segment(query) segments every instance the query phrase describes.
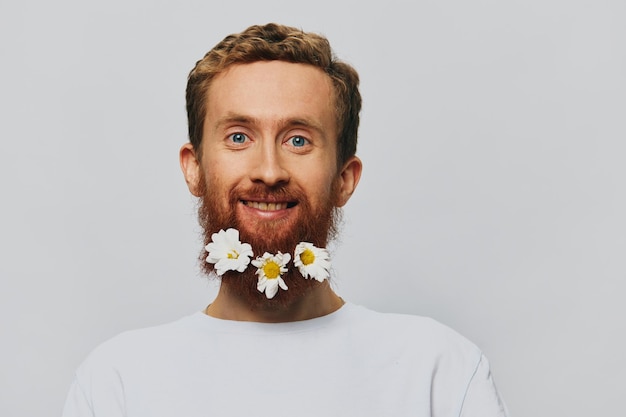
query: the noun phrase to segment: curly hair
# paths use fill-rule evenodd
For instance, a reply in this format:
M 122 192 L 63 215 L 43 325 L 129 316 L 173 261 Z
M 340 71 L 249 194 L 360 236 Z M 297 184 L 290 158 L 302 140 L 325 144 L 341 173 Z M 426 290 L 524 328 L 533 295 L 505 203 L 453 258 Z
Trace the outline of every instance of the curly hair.
M 231 65 L 275 60 L 313 65 L 324 71 L 332 79 L 335 95 L 335 110 L 339 135 L 338 140 L 338 165 L 342 164 L 356 153 L 359 116 L 362 101 L 358 87 L 359 83 L 359 76 L 354 68 L 336 58 L 327 39 L 321 35 L 305 32 L 296 28 L 272 23 L 264 25 L 254 25 L 240 33 L 227 36 L 212 49 L 200 60 L 196 64 L 189 74 L 186 92 L 186 104 L 188 119 L 189 138 L 194 149 L 198 150 L 201 143 L 206 110 L 207 92 L 213 79 Z

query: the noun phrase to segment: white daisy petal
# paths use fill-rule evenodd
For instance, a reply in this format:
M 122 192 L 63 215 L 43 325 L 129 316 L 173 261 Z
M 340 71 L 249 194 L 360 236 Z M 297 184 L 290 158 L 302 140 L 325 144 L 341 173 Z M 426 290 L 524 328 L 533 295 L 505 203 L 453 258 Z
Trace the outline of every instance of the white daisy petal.
M 238 230 L 233 228 L 230 228 L 226 230 L 225 235 L 225 240 L 229 242 L 230 243 L 239 242 L 239 234 Z
M 294 264 L 299 270 L 301 274 L 304 278 L 313 278 L 320 282 L 322 282 L 329 277 L 330 264 L 328 251 L 323 248 L 319 248 L 308 242 L 302 242 L 296 246 L 294 253 Z
M 268 299 L 271 299 L 277 294 L 278 290 L 278 286 L 276 285 L 270 285 L 272 286 L 268 286 L 265 291 L 265 294 Z
M 275 255 L 266 252 L 261 256 L 252 261 L 252 265 L 258 268 L 256 272 L 258 276 L 257 288 L 260 292 L 264 292 L 267 298 L 271 299 L 277 294 L 279 286 L 284 290 L 288 289 L 281 277 L 287 270 L 286 265 L 292 257 L 288 254 L 283 254 L 279 252 Z
M 216 273 L 220 276 L 229 270 L 243 272 L 247 267 L 253 254 L 251 247 L 248 243 L 243 243 L 239 241 L 239 232 L 235 229 L 231 228 L 225 231 L 223 230 L 212 234 L 212 242 L 208 243 L 205 248 L 209 252 L 206 261 L 215 264 Z
M 261 292 L 264 292 L 267 285 L 267 279 L 265 278 L 259 277 L 257 284 L 257 290 Z

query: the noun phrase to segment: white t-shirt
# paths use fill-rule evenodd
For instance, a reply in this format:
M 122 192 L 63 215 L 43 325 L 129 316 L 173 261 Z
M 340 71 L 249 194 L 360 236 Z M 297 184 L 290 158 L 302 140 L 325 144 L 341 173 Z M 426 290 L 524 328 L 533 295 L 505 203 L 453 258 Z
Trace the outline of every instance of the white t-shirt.
M 276 324 L 232 321 L 216 319 L 199 312 L 170 324 L 123 333 L 96 348 L 78 369 L 66 402 L 64 417 L 229 417 L 281 417 L 332 416 L 497 417 L 506 416 L 505 407 L 499 397 L 490 374 L 488 362 L 477 347 L 455 332 L 431 319 L 416 316 L 379 313 L 348 303 L 332 314 L 311 320 Z

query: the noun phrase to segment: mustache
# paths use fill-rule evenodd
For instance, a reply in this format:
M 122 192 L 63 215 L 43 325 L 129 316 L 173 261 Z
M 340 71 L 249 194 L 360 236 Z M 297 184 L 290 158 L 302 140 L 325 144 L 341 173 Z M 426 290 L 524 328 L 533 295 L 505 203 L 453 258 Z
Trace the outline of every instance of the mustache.
M 269 186 L 265 184 L 258 183 L 248 186 L 237 186 L 232 189 L 229 194 L 229 199 L 232 206 L 242 200 L 257 200 L 276 201 L 300 203 L 306 201 L 306 195 L 300 188 L 286 184 L 281 184 L 273 186 Z

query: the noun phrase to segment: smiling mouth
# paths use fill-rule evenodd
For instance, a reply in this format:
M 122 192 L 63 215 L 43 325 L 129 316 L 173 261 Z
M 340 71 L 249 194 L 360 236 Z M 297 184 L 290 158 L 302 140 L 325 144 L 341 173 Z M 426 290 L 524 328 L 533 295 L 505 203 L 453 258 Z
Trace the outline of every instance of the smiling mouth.
M 296 202 L 269 202 L 271 203 L 266 202 L 248 201 L 243 200 L 242 202 L 245 206 L 259 210 L 264 211 L 277 211 L 282 210 L 296 206 Z

